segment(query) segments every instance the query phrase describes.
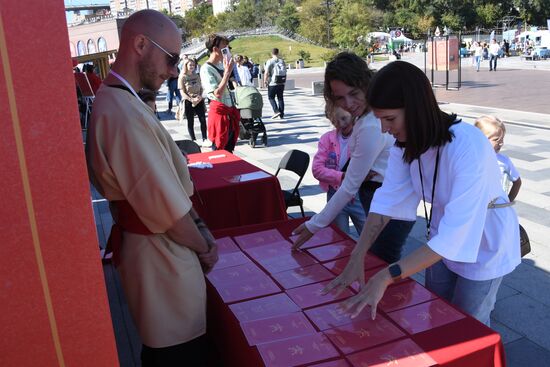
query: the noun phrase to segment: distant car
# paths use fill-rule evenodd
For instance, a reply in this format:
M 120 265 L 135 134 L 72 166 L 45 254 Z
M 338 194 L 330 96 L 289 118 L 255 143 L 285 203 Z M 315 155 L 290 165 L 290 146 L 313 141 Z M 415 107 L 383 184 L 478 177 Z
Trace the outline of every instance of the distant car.
M 545 59 L 550 58 L 550 49 L 549 49 L 546 47 L 536 47 L 533 52 L 532 54 L 534 59 Z

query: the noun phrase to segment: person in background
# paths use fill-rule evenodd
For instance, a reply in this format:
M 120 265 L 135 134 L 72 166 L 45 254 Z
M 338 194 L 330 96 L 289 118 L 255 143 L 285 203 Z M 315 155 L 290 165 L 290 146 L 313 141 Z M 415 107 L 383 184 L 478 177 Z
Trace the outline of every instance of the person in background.
M 521 187 L 522 182 L 518 171 L 508 156 L 500 153 L 501 148 L 504 144 L 504 139 L 506 132 L 505 124 L 497 117 L 484 115 L 478 118 L 475 122 L 475 126 L 480 129 L 489 140 L 496 153 L 498 162 L 501 172 L 501 181 L 503 189 L 508 195 L 509 201 L 513 202 L 517 196 Z
M 491 44 L 490 43 L 488 51 L 490 59 L 489 61 L 490 71 L 496 71 L 497 67 L 497 63 L 499 55 L 500 50 L 500 46 L 499 45 L 496 41 L 496 39 L 492 39 Z
M 519 227 L 517 216 L 500 184 L 500 172 L 493 149 L 480 130 L 440 110 L 429 81 L 423 71 L 410 63 L 394 61 L 377 72 L 370 84 L 367 98 L 374 113 L 380 120 L 383 131 L 391 133 L 397 141 L 391 150 L 384 182 L 373 198 L 363 232 L 343 272 L 326 286 L 324 293 L 334 290 L 338 293 L 359 279 L 361 291 L 341 304 L 342 310 L 356 317 L 367 304 L 374 320 L 377 306 L 389 285 L 425 269 L 426 287 L 486 325 L 490 325 L 490 317 L 503 276 L 512 272 L 520 262 Z M 379 271 L 365 284 L 364 257 L 377 236 L 392 218 L 413 219 L 422 200 L 426 221 L 426 243 L 407 256 Z M 431 203 L 429 214 L 425 203 Z
M 253 86 L 252 82 L 252 78 L 250 72 L 248 68 L 244 63 L 244 58 L 240 55 L 236 55 L 235 57 L 235 61 L 238 75 L 239 75 L 240 84 L 243 86 Z
M 177 107 L 178 109 L 181 101 L 181 95 L 178 89 L 177 80 L 178 82 L 178 76 L 175 76 L 176 77 L 171 77 L 167 79 L 167 85 L 168 89 L 166 97 L 166 99 L 168 103 L 168 108 L 167 113 L 171 114 L 174 100 Z M 179 76 L 179 68 L 178 70 L 178 74 Z
M 348 160 L 350 159 L 349 142 L 352 133 L 354 120 L 350 113 L 339 107 L 327 108 L 327 116 L 335 128 L 321 136 L 318 145 L 318 149 L 313 159 L 312 167 L 313 175 L 319 182 L 321 189 L 327 193 L 327 203 L 340 187 L 344 178 Z M 350 234 L 349 219 L 351 219 L 359 236 L 362 231 L 366 216 L 362 206 L 358 195 L 355 195 L 335 218 L 333 223 L 346 233 Z M 372 176 L 377 174 L 371 171 Z
M 283 97 L 286 79 L 286 65 L 283 59 L 279 57 L 279 49 L 274 47 L 271 54 L 272 56 L 265 64 L 264 83 L 268 88 L 268 97 L 274 113 L 272 119 L 279 117 L 283 120 L 285 113 L 284 97 Z M 277 102 L 275 101 L 275 97 L 277 97 Z
M 184 65 L 178 79 L 178 87 L 184 100 L 184 109 L 187 122 L 188 132 L 190 137 L 194 142 L 196 139 L 194 129 L 194 117 L 196 113 L 199 120 L 202 138 L 202 146 L 209 146 L 210 144 L 207 139 L 207 132 L 205 111 L 206 109 L 204 100 L 202 95 L 203 93 L 201 81 L 199 74 L 195 74 L 196 66 L 194 59 L 188 59 Z
M 94 70 L 94 66 L 91 64 L 85 64 L 83 68 L 84 73 L 85 71 L 86 77 L 87 77 L 94 95 L 98 92 L 97 91 L 101 85 L 102 81 L 97 74 L 95 74 Z
M 479 72 L 481 60 L 482 59 L 483 49 L 477 41 L 475 41 L 472 46 L 471 50 L 473 51 L 472 55 L 476 69 L 477 72 Z
M 233 98 L 229 90 L 228 86 L 233 70 L 233 60 L 229 48 L 229 39 L 212 33 L 206 40 L 205 45 L 210 54 L 208 59 L 201 69 L 200 74 L 203 89 L 210 101 L 208 117 L 208 137 L 211 142 L 213 150 L 224 149 L 233 152 L 239 133 L 239 127 L 240 115 L 239 111 L 235 108 Z

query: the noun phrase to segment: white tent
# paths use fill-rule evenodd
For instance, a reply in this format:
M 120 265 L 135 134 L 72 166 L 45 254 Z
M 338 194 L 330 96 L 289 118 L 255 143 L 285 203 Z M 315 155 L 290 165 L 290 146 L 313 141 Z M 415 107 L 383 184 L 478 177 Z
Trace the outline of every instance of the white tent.
M 382 32 L 372 32 L 367 35 L 368 38 L 384 39 L 388 39 L 392 36 L 388 33 Z
M 414 41 L 413 40 L 407 37 L 403 34 L 402 34 L 398 37 L 394 37 L 393 40 L 395 42 L 401 43 L 401 42 L 406 44 L 410 44 Z

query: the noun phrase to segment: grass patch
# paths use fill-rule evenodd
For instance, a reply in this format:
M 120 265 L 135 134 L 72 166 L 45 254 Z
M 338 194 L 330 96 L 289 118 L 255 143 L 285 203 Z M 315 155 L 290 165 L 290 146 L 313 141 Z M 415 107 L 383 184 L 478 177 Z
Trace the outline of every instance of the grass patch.
M 309 62 L 305 62 L 305 67 L 312 67 L 323 66 L 324 62 L 321 57 L 332 50 L 325 48 L 309 44 L 297 42 L 292 40 L 288 40 L 278 36 L 249 36 L 237 38 L 231 42 L 232 52 L 233 55 L 239 54 L 248 56 L 256 63 L 263 65 L 271 56 L 271 52 L 272 48 L 278 48 L 280 51 L 280 56 L 284 59 L 287 64 L 292 64 L 294 69 L 296 62 L 299 58 L 298 51 L 303 50 L 311 54 L 311 58 Z M 202 59 L 201 63 L 205 61 L 207 59 Z

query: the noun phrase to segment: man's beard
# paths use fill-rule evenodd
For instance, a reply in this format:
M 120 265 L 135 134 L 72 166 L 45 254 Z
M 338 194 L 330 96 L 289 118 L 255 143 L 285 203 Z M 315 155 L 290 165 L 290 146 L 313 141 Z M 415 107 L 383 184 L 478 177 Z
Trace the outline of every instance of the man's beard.
M 138 62 L 138 67 L 140 82 L 142 88 L 151 90 L 156 92 L 161 87 L 162 83 L 159 83 L 158 80 L 159 79 L 158 74 L 154 69 L 150 57 L 146 57 Z

